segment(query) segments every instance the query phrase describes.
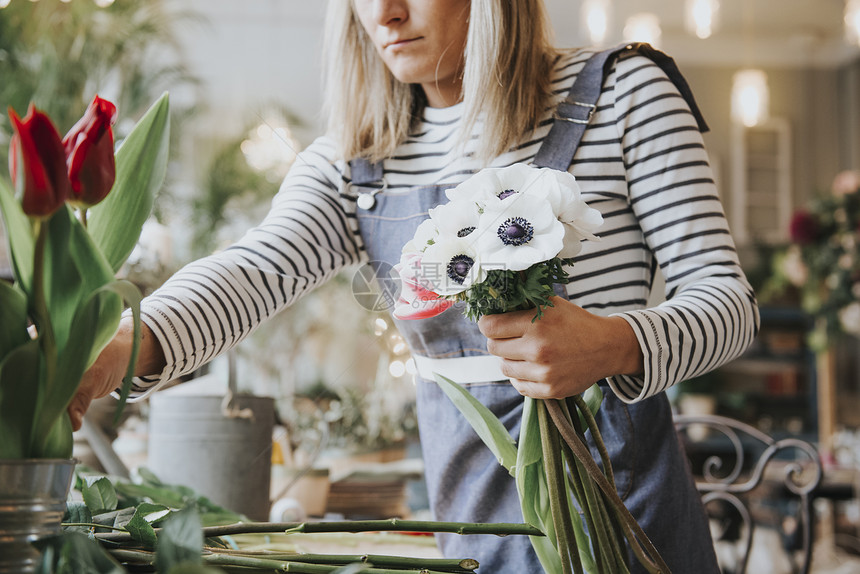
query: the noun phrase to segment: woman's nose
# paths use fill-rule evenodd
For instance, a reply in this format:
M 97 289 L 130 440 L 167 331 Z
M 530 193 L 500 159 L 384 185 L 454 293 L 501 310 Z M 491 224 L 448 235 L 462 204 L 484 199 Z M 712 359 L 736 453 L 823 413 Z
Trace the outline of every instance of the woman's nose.
M 401 23 L 407 19 L 409 11 L 405 0 L 373 0 L 373 14 L 374 20 L 378 25 L 385 26 Z

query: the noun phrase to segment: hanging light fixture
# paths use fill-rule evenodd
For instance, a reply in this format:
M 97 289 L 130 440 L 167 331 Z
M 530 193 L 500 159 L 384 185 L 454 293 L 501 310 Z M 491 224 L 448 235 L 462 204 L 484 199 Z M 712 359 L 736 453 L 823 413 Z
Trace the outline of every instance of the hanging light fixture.
M 759 69 L 744 69 L 735 73 L 733 78 L 731 111 L 733 120 L 747 127 L 752 127 L 765 121 L 769 114 L 769 92 L 766 73 Z
M 638 13 L 629 17 L 626 22 L 623 31 L 624 40 L 627 42 L 645 42 L 650 44 L 655 47 L 659 47 L 660 40 L 662 31 L 661 30 L 659 18 L 653 13 Z
M 605 42 L 609 25 L 609 21 L 611 5 L 609 0 L 584 0 L 581 6 L 580 21 L 585 25 L 585 30 L 592 45 L 601 45 Z
M 717 24 L 719 9 L 720 5 L 718 0 L 686 0 L 685 11 L 685 25 L 688 31 L 702 40 L 711 36 Z
M 845 4 L 844 13 L 844 29 L 846 41 L 853 44 L 860 44 L 860 0 L 847 0 Z

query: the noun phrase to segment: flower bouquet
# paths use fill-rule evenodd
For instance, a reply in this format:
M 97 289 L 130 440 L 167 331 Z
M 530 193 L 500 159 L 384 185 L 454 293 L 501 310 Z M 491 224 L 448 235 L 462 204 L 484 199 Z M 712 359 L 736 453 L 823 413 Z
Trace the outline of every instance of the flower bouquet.
M 0 459 L 70 458 L 72 451 L 72 426 L 66 410 L 84 374 L 116 331 L 125 301 L 134 308 L 135 334 L 139 333 L 139 292 L 133 285 L 114 276 L 135 245 L 166 171 L 169 129 L 168 100 L 166 93 L 145 114 L 115 153 L 112 126 L 117 116 L 114 104 L 96 96 L 79 122 L 62 139 L 48 116 L 31 105 L 23 120 L 10 108 L 13 130 L 9 159 L 12 188 L 0 179 L 0 203 L 14 280 L 12 284 L 0 280 L 0 419 Z M 128 394 L 137 349 L 136 344 L 121 393 L 120 410 Z
M 811 347 L 816 350 L 826 349 L 833 338 L 846 334 L 860 336 L 860 172 L 846 171 L 836 175 L 830 192 L 816 197 L 803 208 L 794 213 L 789 228 L 791 243 L 776 252 L 772 260 L 772 273 L 761 297 L 768 298 L 792 288 L 798 289 L 801 307 L 815 319 L 815 326 L 809 337 Z
M 402 319 L 418 319 L 438 315 L 454 305 L 464 305 L 464 315 L 476 321 L 481 315 L 533 308 L 539 321 L 546 307 L 553 306 L 554 286 L 568 284 L 567 266 L 572 265 L 583 240 L 596 240 L 594 233 L 602 223 L 602 215 L 582 200 L 580 190 L 572 174 L 515 163 L 511 167 L 485 169 L 446 193 L 449 203 L 433 208 L 404 248 L 397 268 L 401 281 L 401 292 L 393 315 Z M 515 477 L 524 520 L 547 535 L 530 539 L 546 573 L 576 572 L 613 573 L 628 572 L 625 538 L 639 561 L 651 572 L 668 572 L 668 568 L 618 496 L 608 456 L 594 418 L 603 396 L 597 385 L 567 401 L 526 398 L 518 445 L 491 411 L 457 383 L 436 374 L 437 381 L 502 465 Z M 601 454 L 603 469 L 596 465 L 585 442 L 585 430 L 590 429 Z

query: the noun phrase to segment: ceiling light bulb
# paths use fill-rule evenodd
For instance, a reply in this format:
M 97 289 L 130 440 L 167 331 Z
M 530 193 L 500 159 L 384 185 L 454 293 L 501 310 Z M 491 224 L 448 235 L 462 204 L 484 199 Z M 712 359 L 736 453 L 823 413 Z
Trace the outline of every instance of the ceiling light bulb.
M 625 42 L 643 42 L 648 43 L 655 47 L 659 46 L 661 34 L 662 33 L 659 19 L 655 14 L 649 13 L 640 13 L 630 16 L 626 21 L 623 32 Z
M 686 11 L 685 24 L 687 29 L 693 34 L 702 39 L 709 38 L 712 34 L 716 25 L 719 9 L 719 0 L 686 0 Z
M 584 0 L 581 6 L 581 20 L 585 25 L 585 30 L 592 44 L 597 45 L 603 44 L 606 38 L 609 25 L 609 19 L 610 5 L 609 0 Z
M 732 119 L 748 127 L 752 127 L 765 121 L 769 114 L 769 91 L 766 72 L 756 69 L 747 69 L 736 72 L 733 78 L 732 95 Z

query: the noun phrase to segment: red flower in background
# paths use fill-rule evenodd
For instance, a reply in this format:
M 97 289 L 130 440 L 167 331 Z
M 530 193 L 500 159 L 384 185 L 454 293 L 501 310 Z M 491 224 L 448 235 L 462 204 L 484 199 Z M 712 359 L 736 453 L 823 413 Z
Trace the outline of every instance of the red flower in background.
M 10 173 L 24 212 L 30 217 L 46 217 L 55 212 L 71 194 L 71 186 L 66 165 L 66 156 L 59 134 L 49 118 L 31 104 L 23 121 L 10 107 L 9 114 L 14 131 L 10 144 L 9 159 Z
M 453 301 L 441 298 L 438 294 L 427 288 L 427 282 L 421 276 L 421 254 L 402 254 L 400 263 L 394 266 L 394 270 L 398 272 L 401 282 L 401 290 L 393 312 L 394 317 L 398 319 L 420 319 L 433 317 L 442 313 L 453 305 Z
M 62 141 L 67 159 L 68 173 L 71 183 L 73 201 L 87 207 L 97 204 L 105 198 L 113 186 L 116 171 L 115 167 L 114 146 L 112 126 L 116 119 L 116 108 L 113 103 L 95 96 L 84 115 L 66 135 Z
M 817 220 L 813 215 L 806 211 L 800 210 L 795 213 L 792 218 L 790 224 L 790 236 L 793 242 L 802 245 L 807 245 L 816 241 L 819 237 L 820 229 Z

